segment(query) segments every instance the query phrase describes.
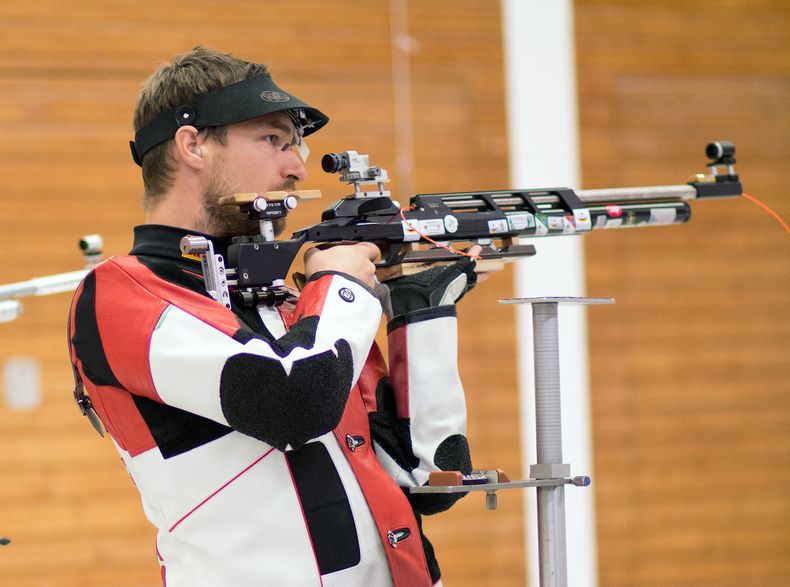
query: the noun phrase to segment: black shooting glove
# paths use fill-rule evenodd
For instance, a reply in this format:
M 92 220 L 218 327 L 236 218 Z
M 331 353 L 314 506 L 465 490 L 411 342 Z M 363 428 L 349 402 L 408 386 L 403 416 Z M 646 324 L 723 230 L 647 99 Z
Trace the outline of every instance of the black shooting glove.
M 416 274 L 395 279 L 378 286 L 388 288 L 389 300 L 386 310 L 390 318 L 408 313 L 413 311 L 437 306 L 453 304 L 460 300 L 464 295 L 476 285 L 475 260 L 469 257 L 463 257 L 451 265 L 433 267 Z

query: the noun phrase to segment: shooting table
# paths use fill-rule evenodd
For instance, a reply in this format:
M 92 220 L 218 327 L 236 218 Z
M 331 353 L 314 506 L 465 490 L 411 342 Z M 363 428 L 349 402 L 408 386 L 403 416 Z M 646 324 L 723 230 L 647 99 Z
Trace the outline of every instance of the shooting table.
M 532 306 L 537 464 L 530 465 L 530 479 L 500 482 L 496 471 L 482 471 L 489 482 L 475 485 L 432 485 L 410 488 L 411 493 L 453 493 L 475 491 L 486 491 L 486 509 L 496 509 L 496 490 L 532 487 L 537 488 L 537 504 L 540 586 L 545 587 L 567 587 L 567 573 L 564 486 L 569 484 L 577 486 L 589 486 L 590 478 L 586 476 L 570 477 L 570 465 L 563 462 L 562 445 L 558 311 L 559 304 L 587 305 L 615 303 L 613 298 L 556 297 L 499 299 L 502 304 L 528 304 Z

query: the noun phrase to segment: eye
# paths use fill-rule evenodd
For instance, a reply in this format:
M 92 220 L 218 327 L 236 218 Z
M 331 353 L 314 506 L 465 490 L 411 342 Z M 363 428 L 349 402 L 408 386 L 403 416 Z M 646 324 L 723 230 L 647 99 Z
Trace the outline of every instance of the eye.
M 282 141 L 279 135 L 275 134 L 264 135 L 263 140 L 268 143 L 275 147 L 281 146 Z
M 284 135 L 277 133 L 267 134 L 262 136 L 262 140 L 275 148 L 285 152 L 292 148 L 292 146 L 296 143 L 296 139 L 287 139 Z

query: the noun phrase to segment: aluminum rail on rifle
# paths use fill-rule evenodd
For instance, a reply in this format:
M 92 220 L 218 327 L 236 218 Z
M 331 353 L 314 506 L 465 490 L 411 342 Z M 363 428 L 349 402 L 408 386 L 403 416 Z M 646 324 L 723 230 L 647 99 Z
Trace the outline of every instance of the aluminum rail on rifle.
M 226 259 L 204 260 L 204 267 L 222 269 L 206 281 L 228 289 L 215 294 L 215 299 L 227 304 L 227 292 L 236 295 L 244 305 L 277 305 L 285 299 L 282 284 L 299 249 L 306 243 L 338 243 L 346 241 L 370 241 L 382 249 L 381 271 L 404 264 L 441 262 L 455 259 L 454 253 L 446 247 L 452 243 L 478 243 L 484 246 L 480 259 L 512 259 L 536 254 L 534 246 L 519 243 L 518 238 L 583 234 L 592 230 L 664 225 L 686 223 L 691 217 L 691 200 L 741 196 L 742 187 L 735 169 L 735 146 L 726 140 L 707 144 L 708 174 L 697 174 L 690 182 L 676 185 L 586 190 L 551 188 L 423 194 L 412 196 L 408 206 L 401 207 L 383 187 L 390 180 L 385 169 L 369 165 L 368 156 L 352 151 L 326 154 L 322 160 L 323 171 L 340 174 L 340 180 L 351 185 L 355 192 L 335 202 L 323 212 L 321 222 L 296 231 L 289 240 L 275 240 L 272 223 L 284 217 L 296 206 L 297 198 L 290 194 L 240 194 L 227 200 L 260 222 L 261 236 L 233 238 Z M 207 255 L 186 238 L 182 242 L 182 251 Z

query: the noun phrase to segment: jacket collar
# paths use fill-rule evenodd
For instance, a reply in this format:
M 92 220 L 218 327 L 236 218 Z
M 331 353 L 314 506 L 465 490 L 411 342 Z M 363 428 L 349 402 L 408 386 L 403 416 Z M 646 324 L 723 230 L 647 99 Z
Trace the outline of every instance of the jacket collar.
M 180 248 L 180 240 L 187 235 L 201 236 L 210 240 L 213 244 L 215 254 L 227 255 L 227 249 L 230 243 L 230 237 L 216 237 L 195 231 L 166 225 L 146 224 L 134 227 L 134 245 L 129 254 L 136 256 L 152 256 L 192 263 L 200 263 L 198 258 L 182 254 Z

